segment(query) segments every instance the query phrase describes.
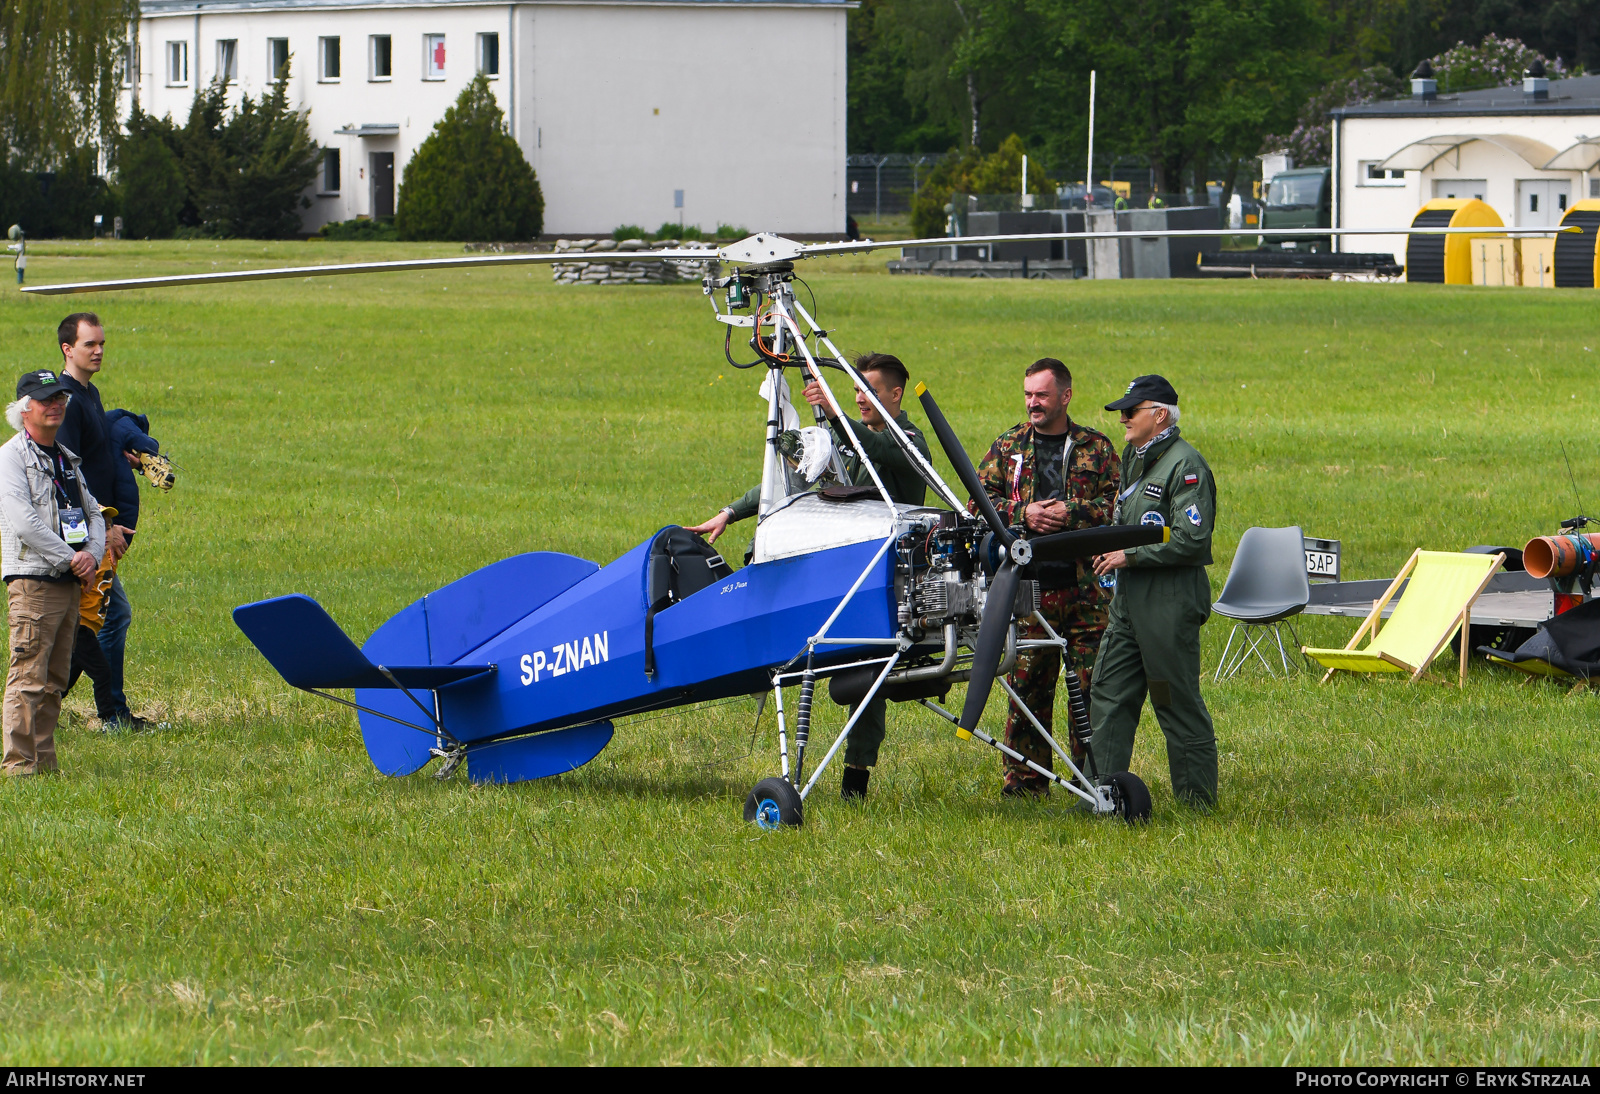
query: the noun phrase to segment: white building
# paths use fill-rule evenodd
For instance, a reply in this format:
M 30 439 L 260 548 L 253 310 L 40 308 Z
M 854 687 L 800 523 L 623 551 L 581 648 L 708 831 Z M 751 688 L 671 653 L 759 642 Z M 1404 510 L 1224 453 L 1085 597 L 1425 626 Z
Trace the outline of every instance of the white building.
M 312 135 L 326 149 L 324 169 L 303 222 L 308 232 L 329 221 L 392 214 L 406 162 L 477 71 L 489 74 L 513 135 L 537 173 L 546 202 L 546 233 L 603 234 L 626 222 L 652 229 L 670 220 L 714 230 L 719 222 L 751 229 L 798 233 L 840 233 L 845 226 L 846 18 L 850 0 L 554 0 L 493 4 L 460 0 L 143 0 L 137 32 L 137 76 L 123 96 L 126 110 L 136 96 L 145 112 L 184 121 L 197 89 L 225 76 L 236 95 L 260 96 L 291 56 L 289 100 L 309 112 Z
M 1555 226 L 1574 201 L 1600 196 L 1600 76 L 1562 80 L 1527 80 L 1525 85 L 1430 97 L 1432 81 L 1413 80 L 1413 97 L 1333 110 L 1333 222 L 1336 227 L 1359 228 L 1409 224 L 1421 205 L 1436 197 L 1479 198 L 1494 208 L 1508 226 L 1535 227 Z M 1335 244 L 1340 250 L 1405 252 L 1405 236 L 1345 237 Z

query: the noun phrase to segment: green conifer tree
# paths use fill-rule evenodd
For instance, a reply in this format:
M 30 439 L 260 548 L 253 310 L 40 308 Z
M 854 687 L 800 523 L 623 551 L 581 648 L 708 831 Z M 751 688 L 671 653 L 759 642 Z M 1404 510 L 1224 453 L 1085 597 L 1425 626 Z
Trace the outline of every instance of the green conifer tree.
M 441 240 L 511 241 L 533 239 L 542 231 L 544 202 L 535 173 L 510 135 L 486 77 L 479 75 L 468 85 L 406 165 L 399 194 L 396 225 L 402 240 Z

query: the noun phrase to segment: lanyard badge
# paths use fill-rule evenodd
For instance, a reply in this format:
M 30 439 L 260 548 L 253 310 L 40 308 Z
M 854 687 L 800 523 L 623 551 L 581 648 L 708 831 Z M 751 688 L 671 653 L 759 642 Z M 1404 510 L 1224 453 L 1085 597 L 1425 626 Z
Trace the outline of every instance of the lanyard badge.
M 70 546 L 79 547 L 88 541 L 88 528 L 84 509 L 76 507 L 60 509 L 61 537 Z
M 56 474 L 53 479 L 60 502 L 59 510 L 60 536 L 70 546 L 79 547 L 86 543 L 89 537 L 87 521 L 84 508 L 70 505 L 70 497 L 66 491 L 63 479 L 72 477 L 72 473 L 58 453 L 52 460 Z

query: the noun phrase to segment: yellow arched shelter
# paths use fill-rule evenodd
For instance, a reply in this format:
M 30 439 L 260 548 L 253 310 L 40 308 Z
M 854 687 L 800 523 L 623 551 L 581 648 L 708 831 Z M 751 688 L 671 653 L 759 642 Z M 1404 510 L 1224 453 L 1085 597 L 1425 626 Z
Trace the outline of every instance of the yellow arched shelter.
M 1443 235 L 1409 235 L 1407 245 L 1406 276 L 1407 282 L 1457 284 L 1472 284 L 1471 249 L 1473 239 L 1493 237 L 1498 233 L 1486 232 L 1481 235 L 1466 233 Z M 1412 227 L 1474 227 L 1497 228 L 1504 227 L 1501 217 L 1490 205 L 1478 199 L 1440 198 L 1423 205 L 1414 218 Z
M 1554 255 L 1554 282 L 1557 287 L 1593 288 L 1600 285 L 1600 249 L 1596 249 L 1600 236 L 1600 200 L 1589 199 L 1577 202 L 1567 212 L 1560 223 L 1562 227 L 1580 227 L 1583 234 L 1562 232 L 1556 235 Z

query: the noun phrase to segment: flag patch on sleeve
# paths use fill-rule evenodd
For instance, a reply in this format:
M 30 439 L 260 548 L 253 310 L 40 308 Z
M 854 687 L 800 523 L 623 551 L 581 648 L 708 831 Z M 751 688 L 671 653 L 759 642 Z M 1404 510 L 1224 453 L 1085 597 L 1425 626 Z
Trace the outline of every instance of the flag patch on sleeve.
M 1184 480 L 1185 485 L 1196 485 L 1199 480 L 1198 474 L 1191 473 L 1185 475 Z

